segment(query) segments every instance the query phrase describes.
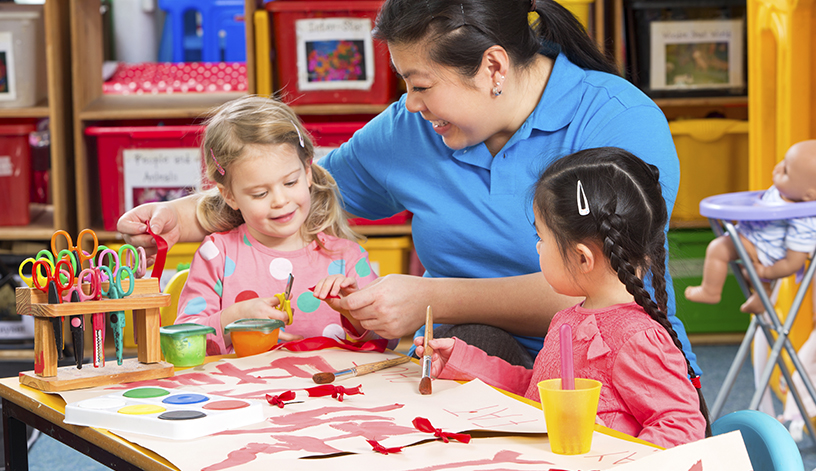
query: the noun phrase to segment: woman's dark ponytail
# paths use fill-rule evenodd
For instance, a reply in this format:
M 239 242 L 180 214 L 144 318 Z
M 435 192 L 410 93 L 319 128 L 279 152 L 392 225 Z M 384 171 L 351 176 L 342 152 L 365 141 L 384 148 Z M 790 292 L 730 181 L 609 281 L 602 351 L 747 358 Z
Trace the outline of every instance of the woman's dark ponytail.
M 557 44 L 568 59 L 581 68 L 605 72 L 617 75 L 620 74 L 613 60 L 602 54 L 594 40 L 589 36 L 584 27 L 574 15 L 562 5 L 552 0 L 537 0 L 536 5 L 536 12 L 539 18 L 531 26 L 541 40 L 543 52 L 554 49 L 552 45 Z

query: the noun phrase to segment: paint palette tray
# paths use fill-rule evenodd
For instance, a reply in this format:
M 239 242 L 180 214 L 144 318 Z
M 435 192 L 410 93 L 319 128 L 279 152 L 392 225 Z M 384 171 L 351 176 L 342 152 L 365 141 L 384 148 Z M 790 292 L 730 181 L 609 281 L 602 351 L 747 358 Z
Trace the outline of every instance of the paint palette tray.
M 225 397 L 157 387 L 142 387 L 115 392 L 111 394 L 67 404 L 65 408 L 65 423 L 107 429 L 113 431 L 138 433 L 156 437 L 183 440 L 192 439 L 243 426 L 262 422 L 265 420 L 261 401 L 241 400 Z

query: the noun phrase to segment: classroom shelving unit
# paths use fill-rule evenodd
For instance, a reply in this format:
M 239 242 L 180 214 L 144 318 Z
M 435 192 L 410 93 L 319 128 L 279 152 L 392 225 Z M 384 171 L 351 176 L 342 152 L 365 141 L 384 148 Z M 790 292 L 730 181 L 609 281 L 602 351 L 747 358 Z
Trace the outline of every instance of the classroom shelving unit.
M 22 108 L 0 108 L 0 119 L 9 120 L 40 118 L 50 118 L 50 186 L 52 204 L 44 205 L 31 205 L 32 219 L 28 226 L 0 226 L 0 240 L 48 240 L 56 229 L 70 228 L 74 221 L 73 207 L 72 152 L 73 138 L 71 132 L 71 77 L 69 72 L 71 65 L 69 37 L 68 4 L 60 0 L 47 0 L 43 6 L 47 84 L 47 97 L 34 106 Z

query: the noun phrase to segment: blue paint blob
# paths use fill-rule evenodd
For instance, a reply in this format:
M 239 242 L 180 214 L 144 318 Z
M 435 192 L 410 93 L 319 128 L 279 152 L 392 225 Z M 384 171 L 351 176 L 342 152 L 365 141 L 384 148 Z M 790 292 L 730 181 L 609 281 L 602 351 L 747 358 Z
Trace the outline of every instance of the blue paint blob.
M 165 398 L 162 402 L 169 404 L 176 404 L 180 405 L 187 404 L 194 404 L 204 402 L 210 399 L 209 397 L 201 394 L 185 393 L 187 394 L 176 394 Z

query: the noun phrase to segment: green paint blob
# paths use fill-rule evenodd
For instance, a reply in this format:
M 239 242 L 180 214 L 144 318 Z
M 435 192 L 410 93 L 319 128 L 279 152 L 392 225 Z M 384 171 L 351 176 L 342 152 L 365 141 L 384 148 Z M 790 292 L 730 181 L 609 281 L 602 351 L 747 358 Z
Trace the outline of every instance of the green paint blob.
M 151 398 L 164 396 L 169 394 L 169 391 L 161 388 L 140 388 L 127 391 L 123 394 L 124 397 L 133 398 Z

